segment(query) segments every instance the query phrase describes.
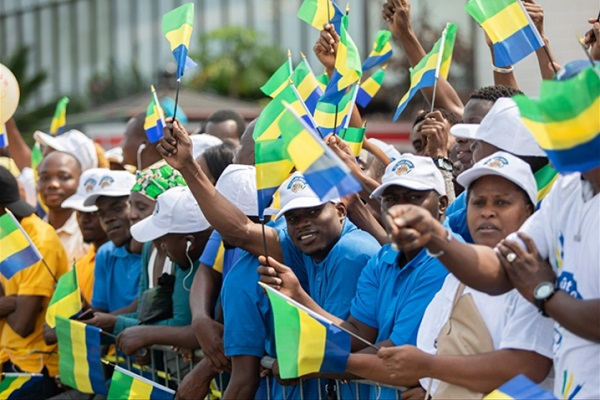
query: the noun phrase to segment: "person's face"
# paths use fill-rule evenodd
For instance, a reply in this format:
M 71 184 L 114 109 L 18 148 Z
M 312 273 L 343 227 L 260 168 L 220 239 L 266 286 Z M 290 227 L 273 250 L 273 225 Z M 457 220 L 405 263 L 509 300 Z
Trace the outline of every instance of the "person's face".
M 102 228 L 106 233 L 109 239 L 118 247 L 125 245 L 131 240 L 129 214 L 129 206 L 128 197 L 113 197 L 101 196 L 96 200 L 96 204 Z
M 140 135 L 140 130 L 143 130 L 143 121 L 132 118 L 128 121 L 121 146 L 123 150 L 123 164 L 129 164 L 137 167 L 137 154 L 139 146 L 143 143 L 145 143 L 143 131 Z
M 107 239 L 106 233 L 102 228 L 99 217 L 98 212 L 83 212 L 77 211 L 76 213 L 77 221 L 85 243 L 104 243 Z
M 76 192 L 81 173 L 81 169 L 76 159 L 72 156 L 68 154 L 54 151 L 56 152 L 49 153 L 40 166 L 39 174 L 38 189 L 44 203 L 51 209 L 60 209 L 62 202 Z
M 151 215 L 155 207 L 156 201 L 149 198 L 137 192 L 132 192 L 129 197 L 129 218 L 131 226 L 145 218 Z
M 473 163 L 475 163 L 495 153 L 501 149 L 493 145 L 483 141 L 479 140 L 471 140 L 471 147 Z
M 202 253 L 209 238 L 212 231 L 211 229 L 192 234 L 178 233 L 173 233 L 162 236 L 154 241 L 155 245 L 163 250 L 171 260 L 178 264 L 182 269 L 187 269 L 190 265 L 186 252 L 189 256 L 191 260 L 197 259 Z M 188 249 L 188 240 L 191 243 Z
M 422 135 L 420 133 L 420 128 L 425 120 L 423 120 L 413 126 L 410 136 L 413 148 L 418 156 L 423 156 L 425 149 L 425 143 L 423 143 Z
M 463 112 L 462 123 L 471 124 L 479 124 L 489 111 L 493 105 L 492 101 L 480 99 L 471 99 L 466 104 Z M 457 157 L 462 165 L 462 171 L 466 170 L 472 167 L 474 163 L 471 150 L 472 140 L 456 137 L 457 153 Z
M 527 202 L 523 193 L 515 184 L 501 177 L 491 175 L 481 177 L 471 184 L 469 188 L 469 199 L 467 207 L 467 220 L 469 231 L 476 244 L 493 247 L 510 233 L 516 232 L 533 211 L 531 205 Z
M 382 209 L 388 209 L 396 205 L 415 205 L 426 209 L 432 216 L 438 220 L 441 220 L 447 206 L 447 196 L 440 196 L 433 190 L 416 190 L 396 185 L 392 185 L 385 189 L 381 198 Z M 383 218 L 384 223 L 387 223 L 388 218 Z
M 236 146 L 240 144 L 240 139 L 237 132 L 237 123 L 233 120 L 228 120 L 218 123 L 208 122 L 205 127 L 205 133 L 219 138 L 224 142 L 228 142 Z
M 346 215 L 346 211 L 345 206 L 341 203 L 335 204 L 331 203 L 327 203 L 317 207 L 290 210 L 284 214 L 286 220 L 288 232 L 292 241 L 297 248 L 304 253 L 312 257 L 317 263 L 324 259 L 340 237 L 344 220 Z
M 247 127 L 242 136 L 240 141 L 240 145 L 236 148 L 235 153 L 233 159 L 233 164 L 254 165 L 255 160 L 254 147 L 255 143 L 252 137 L 253 131 L 254 131 L 255 121 L 252 121 Z

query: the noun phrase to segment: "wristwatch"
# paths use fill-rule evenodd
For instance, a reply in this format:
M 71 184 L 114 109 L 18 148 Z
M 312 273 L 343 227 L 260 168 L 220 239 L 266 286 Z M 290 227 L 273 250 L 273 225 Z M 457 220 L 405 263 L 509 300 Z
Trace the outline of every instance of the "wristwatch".
M 554 283 L 550 282 L 542 282 L 536 286 L 533 292 L 534 303 L 535 305 L 544 317 L 548 317 L 545 311 L 545 303 L 552 298 L 552 296 L 556 293 L 557 289 Z
M 432 159 L 437 167 L 441 170 L 445 171 L 452 172 L 453 168 L 452 162 L 447 158 L 443 157 L 438 157 L 436 158 L 432 158 Z

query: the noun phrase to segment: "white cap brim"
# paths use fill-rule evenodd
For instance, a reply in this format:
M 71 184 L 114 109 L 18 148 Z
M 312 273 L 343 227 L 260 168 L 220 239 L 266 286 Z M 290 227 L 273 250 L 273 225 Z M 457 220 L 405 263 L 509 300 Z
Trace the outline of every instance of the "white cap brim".
M 34 134 L 34 139 L 41 144 L 52 148 L 58 151 L 66 152 L 68 150 L 60 143 L 62 142 L 55 137 L 46 133 L 37 130 Z
M 417 181 L 399 178 L 394 179 L 382 184 L 375 190 L 371 193 L 370 198 L 375 199 L 382 196 L 383 192 L 390 186 L 398 186 L 405 187 L 411 189 L 420 191 L 431 190 L 437 190 L 431 186 Z
M 282 216 L 287 212 L 296 209 L 308 208 L 317 207 L 330 202 L 336 203 L 340 200 L 334 199 L 327 201 L 322 201 L 317 197 L 302 197 L 294 199 L 290 200 L 286 205 L 279 210 L 275 217 L 275 220 L 279 219 Z
M 480 125 L 478 124 L 455 124 L 450 128 L 450 132 L 453 136 L 461 138 L 470 139 L 476 139 L 477 131 Z
M 95 203 L 98 198 L 103 196 L 108 197 L 122 197 L 129 196 L 131 192 L 130 190 L 126 191 L 112 191 L 101 193 L 103 192 L 95 193 L 91 194 L 84 199 L 83 205 L 87 207 L 90 206 L 95 206 Z
M 88 196 L 84 196 L 76 194 L 71 196 L 61 203 L 61 207 L 66 208 L 73 209 L 82 212 L 93 212 L 97 211 L 97 207 L 95 205 L 87 206 L 84 205 L 84 202 Z
M 155 225 L 153 221 L 153 215 L 151 215 L 131 226 L 130 231 L 133 238 L 138 242 L 143 243 L 152 241 L 161 237 L 169 233 L 168 231 L 160 228 Z
M 478 166 L 478 167 L 469 169 L 460 174 L 457 178 L 457 182 L 462 186 L 468 190 L 468 187 L 475 181 L 481 177 L 493 175 L 501 177 L 510 181 L 522 189 L 526 192 L 531 202 L 535 206 L 537 203 L 537 188 L 528 188 L 524 187 L 523 183 L 514 178 L 511 174 L 503 173 L 502 169 L 486 167 L 487 166 Z

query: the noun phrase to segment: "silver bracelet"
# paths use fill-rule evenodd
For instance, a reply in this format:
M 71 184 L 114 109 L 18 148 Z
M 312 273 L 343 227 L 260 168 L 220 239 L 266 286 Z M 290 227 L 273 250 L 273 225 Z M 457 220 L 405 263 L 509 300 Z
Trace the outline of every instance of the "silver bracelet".
M 426 248 L 425 247 L 426 254 L 429 256 L 434 258 L 438 258 L 444 255 L 445 253 L 445 251 L 444 250 L 440 250 L 440 251 L 436 253 L 432 253 Z M 445 228 L 445 229 L 447 233 L 446 239 L 448 243 L 452 240 L 452 233 L 449 229 Z
M 492 67 L 493 71 L 502 74 L 508 74 L 513 72 L 514 71 L 514 67 L 512 66 L 510 66 L 507 68 L 498 67 L 492 64 Z

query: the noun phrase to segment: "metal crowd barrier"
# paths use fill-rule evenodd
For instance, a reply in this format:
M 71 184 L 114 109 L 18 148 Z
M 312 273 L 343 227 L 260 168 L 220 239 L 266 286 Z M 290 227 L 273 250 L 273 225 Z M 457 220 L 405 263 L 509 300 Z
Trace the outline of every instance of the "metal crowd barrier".
M 179 385 L 185 376 L 196 364 L 193 360 L 190 362 L 184 360 L 182 355 L 174 350 L 169 346 L 154 345 L 150 349 L 150 364 L 147 366 L 140 366 L 135 363 L 132 357 L 125 357 L 125 364 L 128 369 L 133 372 L 142 371 L 146 377 L 162 385 L 169 386 L 174 389 Z M 361 380 L 351 381 L 347 383 L 335 379 L 337 399 L 341 399 L 341 385 L 355 385 L 356 399 L 361 400 L 359 385 L 365 385 L 374 387 L 378 389 L 390 389 L 395 390 L 395 399 L 401 399 L 401 393 L 405 388 L 386 385 L 367 380 Z M 223 380 L 223 374 L 219 374 L 215 379 L 218 390 L 211 390 L 209 397 L 212 399 L 219 398 L 220 394 L 219 390 L 224 391 Z M 272 376 L 267 376 L 267 400 L 287 400 L 285 386 L 283 386 L 282 397 L 278 399 L 274 399 L 270 389 Z M 266 369 L 271 369 L 275 360 L 273 357 L 266 356 L 261 359 L 261 366 Z M 318 400 L 326 399 L 326 393 L 322 393 L 321 388 L 320 379 L 318 379 L 319 383 Z M 192 358 L 202 359 L 203 355 L 202 350 L 195 350 Z M 300 385 L 300 399 L 304 400 L 305 398 Z M 163 367 L 156 368 L 159 361 Z

